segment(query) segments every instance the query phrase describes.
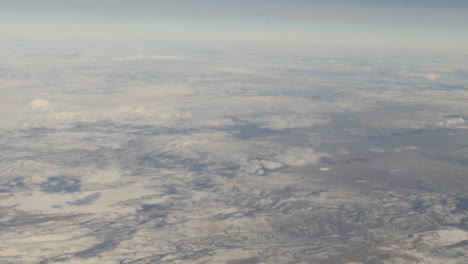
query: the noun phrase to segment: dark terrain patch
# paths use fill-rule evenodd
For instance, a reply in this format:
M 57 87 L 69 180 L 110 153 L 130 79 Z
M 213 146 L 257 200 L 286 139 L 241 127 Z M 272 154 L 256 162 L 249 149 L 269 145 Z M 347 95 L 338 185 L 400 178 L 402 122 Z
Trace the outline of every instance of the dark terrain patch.
M 254 256 L 256 257 L 244 258 L 245 259 L 231 260 L 226 263 L 228 264 L 253 264 L 260 263 L 261 261 L 258 257 Z
M 66 204 L 74 206 L 79 206 L 88 205 L 99 199 L 101 197 L 101 193 L 97 192 L 80 199 L 73 202 L 69 202 Z
M 52 193 L 59 193 L 63 192 L 68 193 L 76 192 L 80 191 L 81 187 L 81 183 L 80 180 L 72 178 L 63 177 L 59 176 L 61 177 L 52 177 L 48 178 L 47 182 L 41 184 L 41 187 L 43 192 Z

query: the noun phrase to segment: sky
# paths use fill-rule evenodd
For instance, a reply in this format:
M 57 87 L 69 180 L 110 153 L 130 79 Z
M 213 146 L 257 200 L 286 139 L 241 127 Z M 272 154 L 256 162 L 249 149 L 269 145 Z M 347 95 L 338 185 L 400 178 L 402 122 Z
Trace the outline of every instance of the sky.
M 73 1 L 47 0 L 0 0 L 0 32 L 3 40 L 54 40 L 91 41 L 95 40 L 118 41 L 170 41 L 216 45 L 220 44 L 277 46 L 285 48 L 319 46 L 378 48 L 402 50 L 420 50 L 453 53 L 468 53 L 468 2 L 460 0 L 437 1 L 433 0 L 417 0 L 409 1 L 397 0 L 365 1 L 349 0 L 294 0 L 290 1 L 278 0 L 242 0 L 234 1 L 216 0 L 181 1 L 141 0 L 107 0 L 93 1 L 89 0 Z

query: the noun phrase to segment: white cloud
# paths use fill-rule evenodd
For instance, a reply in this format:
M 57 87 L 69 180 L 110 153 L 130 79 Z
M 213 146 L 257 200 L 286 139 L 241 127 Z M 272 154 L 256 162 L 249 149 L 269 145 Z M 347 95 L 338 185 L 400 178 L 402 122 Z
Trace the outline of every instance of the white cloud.
M 399 146 L 401 147 L 394 148 L 393 151 L 397 152 L 414 151 L 419 150 L 419 147 L 415 146 Z
M 403 77 L 410 77 L 425 80 L 431 81 L 435 81 L 444 78 L 449 71 L 450 73 L 450 70 L 446 69 L 437 69 L 437 73 L 435 72 L 427 72 L 431 69 L 425 69 L 423 70 L 403 70 L 399 72 L 399 75 Z
M 386 153 L 386 150 L 381 148 L 370 148 L 369 150 L 370 152 L 379 153 Z
M 460 117 L 456 117 L 452 118 L 448 118 L 444 120 L 437 122 L 436 125 L 437 127 L 452 128 L 461 128 L 468 127 L 468 123 L 464 118 Z
M 428 80 L 433 81 L 437 80 L 443 77 L 442 75 L 434 74 L 426 74 L 424 77 Z
M 260 163 L 265 169 L 270 170 L 275 170 L 284 167 L 284 164 L 281 163 L 276 161 L 265 160 L 261 160 Z
M 29 188 L 34 188 L 38 184 L 46 181 L 48 177 L 56 176 L 62 170 L 59 166 L 42 162 L 35 161 L 27 159 L 19 159 L 13 162 L 4 162 L 0 163 L 0 175 L 9 176 L 7 177 L 3 177 L 2 181 L 3 185 L 6 185 L 6 181 L 13 179 L 19 179 Z
M 283 153 L 278 154 L 275 158 L 280 162 L 288 166 L 297 166 L 314 165 L 323 157 L 329 157 L 330 155 L 322 153 L 317 153 L 314 149 L 310 148 L 299 147 L 295 147 L 287 150 Z
M 192 134 L 189 136 L 184 136 L 172 137 L 172 140 L 166 137 L 165 141 L 170 140 L 168 143 L 163 143 L 161 154 L 168 154 L 176 156 L 182 160 L 194 160 L 209 167 L 211 169 L 221 169 L 227 167 L 239 167 L 239 171 L 243 173 L 263 175 L 266 171 L 272 171 L 287 167 L 293 167 L 310 165 L 314 165 L 323 157 L 329 157 L 329 154 L 316 152 L 313 148 L 307 147 L 293 147 L 279 143 L 272 143 L 271 141 L 253 140 L 244 140 L 235 138 L 228 134 L 217 132 L 219 133 L 201 134 Z
M 29 103 L 27 106 L 33 110 L 45 111 L 49 111 L 53 109 L 53 105 L 50 101 L 43 99 L 36 99 Z
M 322 125 L 326 124 L 330 121 L 316 117 L 313 113 L 306 114 L 298 113 L 279 113 L 277 114 L 267 114 L 256 117 L 250 117 L 242 119 L 255 124 L 257 124 L 263 128 L 267 128 L 275 130 L 281 130 L 297 128 L 308 128 Z
M 119 61 L 125 61 L 144 60 L 165 60 L 172 61 L 170 60 L 176 61 L 180 61 L 187 60 L 190 58 L 180 56 L 162 55 L 137 55 L 133 56 L 119 57 L 114 58 L 114 60 Z

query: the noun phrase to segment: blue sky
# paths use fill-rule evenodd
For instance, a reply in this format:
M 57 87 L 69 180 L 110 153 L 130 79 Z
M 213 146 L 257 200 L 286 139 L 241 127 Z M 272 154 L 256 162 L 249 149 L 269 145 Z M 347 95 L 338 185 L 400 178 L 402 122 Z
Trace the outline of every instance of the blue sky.
M 468 53 L 468 1 L 456 0 L 437 1 L 431 0 L 415 0 L 411 1 L 395 0 L 372 1 L 368 0 L 289 0 L 239 0 L 235 1 L 211 0 L 190 1 L 186 0 L 171 1 L 153 0 L 86 0 L 74 1 L 52 0 L 0 0 L 0 32 L 4 39 L 97 40 L 135 40 L 139 41 L 166 40 L 207 43 L 223 42 L 249 44 L 290 46 L 330 45 L 429 50 Z

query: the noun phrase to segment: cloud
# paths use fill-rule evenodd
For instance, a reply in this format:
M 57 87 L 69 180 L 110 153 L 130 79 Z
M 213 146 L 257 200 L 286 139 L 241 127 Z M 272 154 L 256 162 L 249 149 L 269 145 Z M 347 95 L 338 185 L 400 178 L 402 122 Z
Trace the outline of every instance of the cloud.
M 425 77 L 427 80 L 434 81 L 439 79 L 443 76 L 436 74 L 426 74 Z
M 380 148 L 372 148 L 368 149 L 370 152 L 379 153 L 384 153 L 388 152 L 384 149 Z
M 275 158 L 282 163 L 288 166 L 296 166 L 315 165 L 321 158 L 325 157 L 329 157 L 332 155 L 321 153 L 317 153 L 314 149 L 310 148 L 296 147 L 287 150 L 283 153 L 278 154 Z
M 415 146 L 402 146 L 395 148 L 392 150 L 398 153 L 400 152 L 411 151 L 415 151 L 420 149 L 419 147 Z
M 467 127 L 468 129 L 468 123 L 466 119 L 462 117 L 454 117 L 452 118 L 447 118 L 444 120 L 437 122 L 436 125 L 437 127 L 452 128 L 463 128 Z
M 331 155 L 325 153 L 321 153 L 310 147 L 293 147 L 269 141 L 253 140 L 242 140 L 234 137 L 228 134 L 217 132 L 219 133 L 201 134 L 194 133 L 189 136 L 179 136 L 175 137 L 169 142 L 164 144 L 159 154 L 165 156 L 173 156 L 177 157 L 177 162 L 182 163 L 187 161 L 206 166 L 208 171 L 229 168 L 235 168 L 234 173 L 240 173 L 264 175 L 266 172 L 288 167 L 297 167 L 309 165 L 315 165 L 322 157 L 330 157 Z M 167 137 L 164 141 L 170 140 Z
M 26 159 L 19 159 L 12 162 L 4 162 L 0 163 L 0 175 L 7 175 L 10 177 L 3 177 L 0 182 L 3 187 L 11 186 L 13 188 L 17 188 L 23 185 L 27 188 L 35 188 L 39 184 L 47 180 L 47 178 L 57 175 L 61 170 L 59 166 L 47 163 Z
M 314 117 L 312 113 L 308 114 L 294 113 L 280 113 L 276 114 L 269 114 L 251 117 L 244 118 L 242 119 L 254 124 L 258 124 L 260 128 L 267 128 L 275 130 L 281 130 L 297 128 L 308 128 L 323 125 L 329 123 L 329 120 L 321 119 L 317 117 Z
M 410 77 L 427 80 L 430 81 L 435 81 L 445 77 L 445 74 L 437 73 L 418 72 L 414 72 L 405 70 L 401 71 L 398 73 L 403 76 Z
M 50 101 L 43 99 L 36 99 L 29 103 L 27 106 L 33 110 L 45 111 L 49 111 L 53 109 L 53 105 Z
M 117 61 L 131 61 L 138 60 L 136 61 L 149 60 L 166 60 L 171 61 L 171 60 L 175 61 L 179 61 L 188 60 L 188 58 L 179 56 L 158 55 L 137 55 L 135 56 L 117 57 L 113 59 Z

